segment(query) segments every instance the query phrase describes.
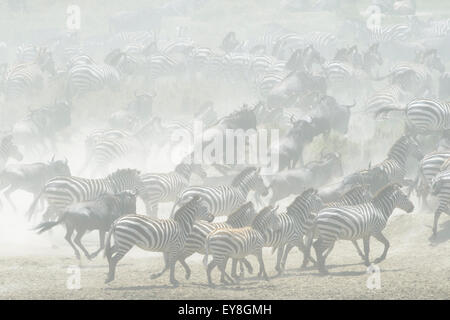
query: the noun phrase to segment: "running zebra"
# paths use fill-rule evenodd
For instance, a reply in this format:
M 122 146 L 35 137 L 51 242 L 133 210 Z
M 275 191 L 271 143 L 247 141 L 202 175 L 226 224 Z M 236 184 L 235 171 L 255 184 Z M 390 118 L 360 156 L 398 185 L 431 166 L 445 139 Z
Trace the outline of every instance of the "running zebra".
M 98 64 L 80 64 L 72 67 L 68 72 L 65 86 L 67 100 L 70 100 L 75 97 L 83 95 L 89 92 L 102 90 L 107 87 L 111 90 L 119 89 L 121 78 L 119 72 L 114 67 L 107 64 L 100 65 Z
M 20 64 L 7 71 L 5 75 L 4 86 L 5 95 L 7 100 L 16 99 L 22 97 L 28 97 L 36 94 L 40 94 L 44 87 L 44 78 L 45 73 L 52 75 L 56 75 L 56 71 L 54 61 L 50 52 L 45 50 L 41 50 L 36 58 L 33 62 L 28 62 Z
M 200 178 L 204 179 L 206 177 L 206 173 L 199 164 L 183 163 L 179 163 L 173 172 L 165 173 L 147 173 L 140 175 L 145 189 L 145 195 L 143 195 L 144 201 L 147 209 L 147 213 L 153 217 L 157 217 L 158 209 L 158 203 L 175 201 L 177 196 L 189 185 L 190 178 L 193 173 L 197 174 Z
M 229 216 L 225 222 L 213 222 L 199 221 L 195 223 L 192 230 L 187 239 L 182 253 L 178 259 L 184 268 L 186 273 L 186 279 L 190 279 L 191 272 L 190 268 L 184 261 L 194 253 L 205 254 L 205 246 L 208 235 L 216 230 L 223 229 L 241 228 L 249 226 L 257 215 L 252 202 L 247 202 L 236 211 Z M 252 270 L 250 263 L 245 258 L 241 260 L 247 267 L 251 274 Z M 238 278 L 235 268 L 230 275 L 234 278 Z
M 244 258 L 249 255 L 255 255 L 259 263 L 259 274 L 263 276 L 265 280 L 269 280 L 265 270 L 262 252 L 265 242 L 264 233 L 268 230 L 276 230 L 280 227 L 280 223 L 276 211 L 271 205 L 261 210 L 253 221 L 250 227 L 239 228 L 235 229 L 221 229 L 214 231 L 208 235 L 206 242 L 205 249 L 206 254 L 203 261 L 206 268 L 208 283 L 210 286 L 214 286 L 211 277 L 212 270 L 217 266 L 221 272 L 221 282 L 226 284 L 228 282 L 234 283 L 234 280 L 227 274 L 225 269 L 228 259 L 233 258 L 233 264 L 237 264 L 237 261 Z M 209 255 L 213 255 L 213 259 L 208 265 L 208 259 Z
M 450 102 L 445 102 L 434 99 L 419 99 L 421 98 L 410 101 L 404 108 L 394 107 L 387 107 L 381 108 L 375 113 L 375 117 L 395 111 L 404 112 L 407 125 L 416 132 L 420 134 L 427 134 L 450 129 Z
M 137 190 L 140 195 L 142 193 L 143 187 L 139 171 L 132 169 L 120 169 L 103 178 L 97 179 L 92 179 L 70 176 L 64 176 L 56 177 L 48 181 L 33 202 L 30 207 L 27 214 L 30 220 L 34 213 L 36 205 L 41 197 L 44 197 L 48 203 L 47 209 L 43 215 L 44 222 L 58 216 L 67 206 L 77 202 L 93 200 L 106 193 L 116 193 L 127 190 Z
M 399 108 L 406 103 L 406 99 L 410 96 L 407 92 L 402 89 L 400 85 L 396 84 L 392 84 L 374 93 L 368 100 L 366 104 L 366 109 L 368 112 L 372 112 L 376 113 L 379 110 L 383 108 Z
M 178 203 L 182 203 L 194 195 L 198 195 L 203 203 L 207 208 L 209 212 L 215 216 L 227 216 L 236 210 L 247 201 L 247 197 L 250 191 L 253 190 L 257 193 L 265 196 L 268 194 L 268 190 L 264 183 L 260 173 L 261 168 L 249 167 L 245 169 L 233 179 L 231 186 L 195 186 L 186 188 L 180 195 L 172 210 L 172 214 Z
M 450 151 L 440 151 L 434 152 L 425 155 L 419 164 L 419 168 L 417 176 L 413 186 L 412 185 L 409 192 L 411 192 L 413 187 L 415 187 L 416 192 L 423 205 L 429 207 L 427 200 L 430 190 L 430 188 L 433 178 L 444 169 L 444 166 L 450 158 Z
M 450 170 L 447 169 L 437 174 L 432 180 L 431 185 L 432 195 L 438 197 L 439 201 L 439 205 L 435 212 L 434 216 L 433 229 L 433 237 L 437 236 L 438 223 L 440 215 L 444 213 L 450 214 L 449 210 L 450 198 Z
M 420 160 L 424 157 L 419 147 L 417 142 L 411 136 L 405 135 L 398 139 L 390 149 L 386 159 L 380 163 L 374 166 L 372 170 L 378 167 L 388 178 L 389 182 L 394 182 L 401 183 L 405 182 L 404 180 L 406 172 L 406 163 L 409 156 L 413 156 L 415 159 Z
M 328 273 L 325 264 L 325 258 L 323 254 L 328 248 L 332 248 L 337 240 L 352 240 L 363 239 L 364 247 L 364 261 L 367 266 L 370 266 L 369 253 L 369 245 L 370 237 L 373 236 L 384 245 L 384 250 L 381 256 L 373 261 L 378 264 L 385 259 L 389 248 L 389 242 L 382 233 L 390 216 L 395 208 L 399 208 L 410 214 L 414 209 L 414 205 L 401 190 L 399 184 L 392 184 L 385 187 L 369 202 L 353 206 L 332 207 L 321 210 L 314 221 L 313 231 L 317 238 L 313 245 L 316 253 L 319 271 L 323 274 Z
M 315 216 L 312 213 L 312 211 L 319 211 L 322 206 L 322 201 L 317 194 L 317 190 L 311 188 L 304 191 L 301 195 L 297 196 L 293 202 L 289 205 L 285 213 L 278 214 L 280 222 L 280 227 L 276 230 L 268 230 L 264 232 L 265 243 L 265 247 L 271 247 L 273 252 L 278 249 L 277 260 L 275 270 L 280 274 L 284 271 L 285 265 L 289 252 L 294 246 L 298 247 L 300 251 L 304 252 L 305 248 L 303 238 L 304 236 L 311 227 Z
M 13 139 L 13 135 L 9 134 L 8 135 L 1 137 L 0 144 L 0 170 L 1 172 L 4 168 L 7 162 L 10 158 L 14 159 L 18 161 L 22 161 L 23 160 L 23 156 L 21 152 L 19 150 L 18 146 L 14 144 Z
M 152 279 L 158 278 L 166 271 L 170 268 L 170 281 L 175 287 L 179 283 L 175 278 L 175 265 L 178 259 L 181 254 L 186 241 L 193 228 L 195 221 L 200 220 L 212 221 L 214 217 L 201 204 L 199 197 L 193 197 L 190 201 L 176 211 L 172 219 L 157 219 L 139 215 L 128 215 L 117 220 L 113 224 L 108 235 L 105 251 L 105 255 L 108 261 L 109 267 L 109 272 L 105 284 L 114 281 L 116 265 L 134 245 L 148 251 L 161 252 L 164 254 L 165 266 L 162 271 L 151 276 Z M 111 238 L 114 238 L 114 244 L 111 248 Z

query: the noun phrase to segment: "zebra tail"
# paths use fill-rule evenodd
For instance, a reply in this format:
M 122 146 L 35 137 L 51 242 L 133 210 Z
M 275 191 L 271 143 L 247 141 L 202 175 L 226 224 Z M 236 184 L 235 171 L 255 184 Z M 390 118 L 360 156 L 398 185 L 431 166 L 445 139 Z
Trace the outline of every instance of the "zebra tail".
M 396 111 L 400 112 L 404 112 L 406 109 L 407 108 L 397 107 L 384 107 L 377 110 L 374 115 L 374 118 L 378 118 L 380 115 L 389 113 L 390 112 Z
M 40 234 L 51 229 L 65 220 L 65 214 L 63 214 L 58 220 L 54 221 L 44 221 L 34 228 L 34 230 L 36 230 L 38 234 Z
M 28 221 L 30 221 L 34 213 L 35 209 L 36 206 L 45 189 L 45 187 L 44 187 L 35 198 L 29 208 L 26 215 L 28 219 Z

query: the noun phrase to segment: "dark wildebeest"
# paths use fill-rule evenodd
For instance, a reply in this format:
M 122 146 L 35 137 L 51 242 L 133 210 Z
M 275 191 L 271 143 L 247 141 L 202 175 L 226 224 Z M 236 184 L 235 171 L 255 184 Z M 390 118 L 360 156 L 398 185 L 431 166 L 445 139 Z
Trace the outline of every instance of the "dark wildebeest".
M 0 136 L 0 170 L 2 170 L 10 158 L 14 159 L 18 161 L 22 161 L 23 160 L 23 156 L 21 152 L 19 151 L 18 147 L 13 141 L 13 136 L 10 134 L 8 134 L 4 136 Z
M 316 188 L 321 186 L 335 177 L 342 175 L 342 168 L 341 157 L 339 153 L 334 152 L 322 155 L 320 160 L 310 162 L 306 164 L 304 168 L 280 172 L 273 176 L 268 178 L 269 182 L 268 185 L 270 197 L 269 204 L 273 204 L 280 200 L 285 198 L 293 194 L 300 194 L 308 188 Z
M 18 190 L 23 190 L 33 194 L 33 200 L 37 197 L 47 181 L 57 176 L 70 176 L 71 172 L 68 165 L 67 160 L 54 160 L 54 156 L 50 162 L 46 163 L 18 164 L 7 166 L 0 174 L 0 189 L 8 202 L 15 212 L 17 210 L 10 198 L 11 194 Z M 0 209 L 2 205 L 0 201 Z
M 150 119 L 152 114 L 152 108 L 154 95 L 148 94 L 149 93 L 139 94 L 139 95 L 135 93 L 135 98 L 124 108 L 111 114 L 108 121 L 111 127 L 117 129 L 122 129 L 131 130 L 136 128 L 136 125 L 144 123 Z
M 59 101 L 50 106 L 46 106 L 30 111 L 26 117 L 15 124 L 13 128 L 13 133 L 16 143 L 28 149 L 37 150 L 39 147 L 45 151 L 55 149 L 55 140 L 58 133 L 62 130 L 68 127 L 71 123 L 71 108 L 68 102 L 64 101 Z
M 313 138 L 321 133 L 318 129 L 316 121 L 300 120 L 293 122 L 291 117 L 291 119 L 293 126 L 281 140 L 278 146 L 275 146 L 275 150 L 272 150 L 273 153 L 277 153 L 279 156 L 279 171 L 286 169 L 293 169 L 298 161 L 303 165 L 303 148 L 314 139 Z
M 110 228 L 113 222 L 120 217 L 127 214 L 136 214 L 136 198 L 137 192 L 132 192 L 127 190 L 114 194 L 105 194 L 101 196 L 96 200 L 76 203 L 69 206 L 65 209 L 56 221 L 51 221 L 43 222 L 35 228 L 39 234 L 51 229 L 55 226 L 63 223 L 66 228 L 66 233 L 65 238 L 74 250 L 76 257 L 80 260 L 80 253 L 72 241 L 72 235 L 75 229 L 77 233 L 74 239 L 75 244 L 80 248 L 89 260 L 97 256 L 100 251 L 104 249 L 105 241 L 105 234 Z M 81 243 L 81 239 L 86 231 L 99 230 L 100 248 L 91 255 Z
M 270 90 L 267 99 L 268 106 L 273 107 L 288 107 L 297 101 L 299 97 L 307 93 L 316 91 L 326 95 L 327 84 L 325 76 L 312 75 L 303 71 L 293 71 L 284 79 Z

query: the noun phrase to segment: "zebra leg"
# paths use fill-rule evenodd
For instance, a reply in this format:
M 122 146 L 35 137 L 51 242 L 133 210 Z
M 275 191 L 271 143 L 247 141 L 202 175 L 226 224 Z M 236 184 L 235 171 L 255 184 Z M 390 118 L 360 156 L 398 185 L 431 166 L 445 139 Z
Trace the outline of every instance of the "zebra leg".
M 81 230 L 77 230 L 77 233 L 74 239 L 75 244 L 80 248 L 88 259 L 91 260 L 90 254 L 89 253 L 86 249 L 81 242 L 81 238 L 82 238 L 86 231 L 86 229 L 79 229 Z
M 183 257 L 178 260 L 185 270 L 185 279 L 188 280 L 190 278 L 191 274 L 191 270 L 187 263 L 186 264 L 185 257 Z
M 80 254 L 78 250 L 74 244 L 73 245 L 72 239 L 72 235 L 74 231 L 74 227 L 72 226 L 67 226 L 66 228 L 66 232 L 65 239 L 70 245 L 73 249 L 76 257 L 78 259 L 80 259 Z
M 161 276 L 170 268 L 169 259 L 169 254 L 166 252 L 163 253 L 164 261 L 165 264 L 163 270 L 157 273 L 151 274 L 150 277 L 151 279 L 155 279 L 160 277 Z
M 285 245 L 282 245 L 277 248 L 277 264 L 276 262 L 275 270 L 276 270 L 278 275 L 280 275 L 283 273 L 284 269 L 285 268 L 281 266 L 282 264 L 282 260 L 284 256 L 285 249 Z
M 105 236 L 106 232 L 102 230 L 99 230 L 99 239 L 100 245 L 99 249 L 90 255 L 89 259 L 93 259 L 94 258 L 104 249 L 105 245 Z
M 390 246 L 390 244 L 387 238 L 380 232 L 380 233 L 372 235 L 375 237 L 375 238 L 383 244 L 384 244 L 384 250 L 382 254 L 379 258 L 375 259 L 374 262 L 375 264 L 379 263 L 385 259 L 387 255 L 388 250 Z
M 237 267 L 238 259 L 232 259 L 232 266 L 231 277 L 237 280 L 241 277 L 239 275 L 238 277 L 236 270 L 237 272 Z M 240 261 L 239 261 L 241 273 L 242 275 L 243 270 L 242 266 L 242 262 Z
M 122 247 L 118 244 L 114 244 L 113 248 L 116 247 L 118 248 L 117 252 L 110 259 L 108 256 L 109 270 L 108 275 L 106 281 L 105 279 L 105 284 L 110 282 L 114 280 L 115 278 L 115 272 L 117 264 L 133 246 L 128 244 L 124 247 Z
M 300 239 L 299 245 L 296 246 L 303 252 L 303 261 L 301 266 L 300 269 L 304 269 L 307 265 L 310 260 L 315 266 L 317 263 L 314 258 L 311 257 L 311 247 L 313 240 L 313 236 L 312 234 L 306 236 L 306 244 L 304 244 L 302 239 Z M 303 249 L 300 248 L 303 247 Z M 287 255 L 286 258 L 287 260 Z
M 176 258 L 176 254 L 170 254 L 169 252 L 167 262 L 168 266 L 169 264 L 170 272 L 170 281 L 174 287 L 177 287 L 179 285 L 179 281 L 176 280 L 175 275 L 175 266 L 178 259 Z
M 327 269 L 326 270 L 325 264 L 326 256 L 323 255 L 323 253 L 326 249 L 326 248 L 323 243 L 323 240 L 319 238 L 319 239 L 314 242 L 313 246 L 316 252 L 317 262 L 318 268 L 320 273 L 324 275 L 329 273 Z M 334 245 L 334 242 L 331 247 L 331 249 Z
M 253 268 L 249 261 L 245 258 L 242 258 L 241 261 L 241 263 L 243 263 L 247 269 L 247 271 L 250 273 L 248 274 L 253 274 Z
M 364 254 L 360 248 L 358 243 L 357 240 L 352 240 L 352 243 L 357 251 L 359 256 L 364 260 L 365 259 L 364 256 L 365 258 Z
M 435 213 L 434 217 L 433 228 L 433 237 L 436 237 L 437 233 L 438 224 L 439 218 L 442 212 L 440 209 L 441 208 L 438 208 Z
M 218 264 L 218 267 L 221 272 L 221 282 L 225 284 L 233 284 L 234 282 L 234 281 L 231 276 L 228 275 L 226 271 L 226 268 L 227 262 L 229 258 L 227 257 L 223 259 L 221 263 Z
M 364 252 L 364 263 L 366 266 L 370 266 L 370 259 L 369 255 L 370 251 L 370 236 L 367 236 L 363 238 Z
M 256 254 L 257 260 L 258 258 L 259 267 L 260 271 L 258 272 L 263 275 L 264 280 L 269 281 L 269 278 L 266 272 L 264 263 L 262 253 L 262 249 L 259 249 L 257 253 Z
M 211 275 L 212 271 L 217 265 L 217 263 L 215 259 L 213 257 L 213 260 L 208 264 L 207 271 L 207 276 L 208 284 L 210 287 L 214 287 L 214 283 L 212 282 Z

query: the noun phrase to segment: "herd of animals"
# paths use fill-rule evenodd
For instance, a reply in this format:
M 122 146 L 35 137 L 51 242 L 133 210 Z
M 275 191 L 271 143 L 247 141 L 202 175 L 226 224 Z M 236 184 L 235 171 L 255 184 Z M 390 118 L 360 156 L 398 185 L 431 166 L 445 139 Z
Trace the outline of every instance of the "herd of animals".
M 161 21 L 186 10 L 175 10 L 176 5 L 206 1 L 171 1 L 172 6 L 119 13 L 109 18 L 110 33 L 100 37 L 84 39 L 79 31 L 66 31 L 44 41 L 13 46 L 3 42 L 0 48 L 0 85 L 2 116 L 8 116 L 8 109 L 23 102 L 37 101 L 44 91 L 53 101 L 28 111 L 9 125 L 3 123 L 0 138 L 0 212 L 17 211 L 12 195 L 19 190 L 31 193 L 34 197 L 26 214 L 39 234 L 60 225 L 66 229 L 65 239 L 80 260 L 80 251 L 91 260 L 103 250 L 110 267 L 106 282 L 114 281 L 117 264 L 135 245 L 145 250 L 163 253 L 165 266 L 153 279 L 170 270 L 170 282 L 176 286 L 175 265 L 180 261 L 188 280 L 192 272 L 185 260 L 195 253 L 203 254 L 208 283 L 213 286 L 212 272 L 217 266 L 224 284 L 234 283 L 253 270 L 247 256 L 256 255 L 259 266 L 258 276 L 267 279 L 262 249 L 268 247 L 277 252 L 276 272 L 283 273 L 290 249 L 297 247 L 303 254 L 302 268 L 311 263 L 323 274 L 327 273 L 326 260 L 337 240 L 350 240 L 365 264 L 379 263 L 385 259 L 390 245 L 383 231 L 393 211 L 399 209 L 406 212 L 435 210 L 432 234 L 437 237 L 439 216 L 450 211 L 450 102 L 450 74 L 445 71 L 450 51 L 450 19 L 426 18 L 416 15 L 416 1 L 374 1 L 386 16 L 395 15 L 401 22 L 369 29 L 361 17 L 340 18 L 335 32 L 291 30 L 274 23 L 268 24 L 258 36 L 242 40 L 236 32 L 229 32 L 216 47 L 202 46 L 189 36 L 188 28 L 180 27 L 176 38 L 166 39 L 160 35 Z M 175 129 L 191 132 L 193 121 L 201 121 L 208 130 L 223 134 L 225 130 L 275 128 L 280 130 L 278 173 L 263 175 L 260 166 L 196 163 L 188 153 L 170 172 L 155 172 L 145 166 L 152 146 L 177 146 L 170 138 Z M 322 149 L 310 163 L 303 160 L 303 151 L 320 136 L 326 141 L 334 134 L 349 142 L 352 138 L 349 128 L 356 113 L 368 123 L 384 123 L 391 114 L 399 115 L 394 125 L 405 129 L 391 146 L 385 145 L 385 159 L 368 167 L 345 172 L 341 152 Z M 186 104 L 185 117 L 174 111 L 167 119 L 157 112 L 158 107 L 170 110 L 170 105 L 158 106 L 158 90 L 182 80 L 192 82 L 206 80 L 214 85 L 246 88 L 256 99 L 221 115 L 213 99 L 194 105 Z M 84 137 L 85 159 L 78 174 L 72 174 L 71 159 L 56 159 L 52 154 L 61 153 L 61 146 L 72 142 L 71 135 L 80 133 L 83 124 L 75 122 L 72 115 L 80 111 L 87 98 L 98 99 L 102 92 L 114 93 L 125 88 L 139 88 L 129 103 L 121 109 L 103 113 L 98 126 Z M 82 237 L 91 230 L 99 231 L 100 248 L 91 254 L 82 244 Z M 371 237 L 385 245 L 382 255 L 374 260 L 369 259 Z M 174 203 L 170 218 L 161 218 L 160 203 Z M 409 197 L 415 192 L 422 208 L 418 210 Z M 145 213 L 136 211 L 138 197 L 145 205 Z M 278 201 L 293 199 L 285 210 L 281 210 Z M 315 1 L 324 5 L 338 6 L 340 1 Z M 203 148 L 212 142 L 209 136 L 201 140 Z M 130 164 L 113 170 L 116 163 Z M 296 13 L 309 9 L 297 5 Z M 436 209 L 429 199 L 439 199 Z M 214 218 L 224 216 L 228 218 L 220 223 Z M 231 274 L 225 268 L 232 259 Z M 40 156 L 40 162 L 26 162 Z M 356 241 L 363 239 L 363 249 Z M 211 177 L 212 169 L 220 174 Z

